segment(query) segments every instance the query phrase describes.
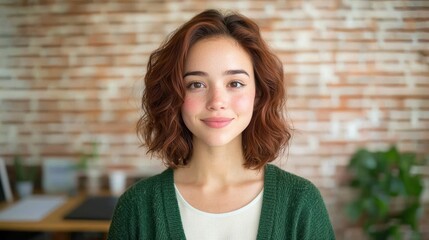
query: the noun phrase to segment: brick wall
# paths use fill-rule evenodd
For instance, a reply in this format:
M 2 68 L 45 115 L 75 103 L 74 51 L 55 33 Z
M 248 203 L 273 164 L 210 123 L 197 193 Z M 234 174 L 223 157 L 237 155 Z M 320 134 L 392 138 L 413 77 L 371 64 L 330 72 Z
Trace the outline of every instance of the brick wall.
M 429 1 L 334 0 L 288 1 L 100 1 L 27 1 L 1 0 L 0 6 L 0 156 L 10 161 L 12 154 L 20 153 L 30 161 L 37 162 L 51 156 L 77 158 L 82 150 L 88 150 L 92 141 L 99 141 L 103 164 L 131 164 L 140 167 L 156 165 L 156 161 L 148 160 L 135 135 L 135 123 L 140 113 L 139 100 L 148 56 L 172 30 L 205 8 L 238 9 L 259 24 L 265 38 L 283 61 L 288 81 L 288 113 L 296 129 L 287 159 L 281 162 L 282 167 L 310 179 L 317 184 L 325 198 L 339 239 L 349 239 L 354 232 L 343 213 L 343 203 L 351 196 L 344 184 L 346 165 L 351 154 L 361 145 L 374 149 L 384 148 L 395 142 L 401 150 L 429 154 Z

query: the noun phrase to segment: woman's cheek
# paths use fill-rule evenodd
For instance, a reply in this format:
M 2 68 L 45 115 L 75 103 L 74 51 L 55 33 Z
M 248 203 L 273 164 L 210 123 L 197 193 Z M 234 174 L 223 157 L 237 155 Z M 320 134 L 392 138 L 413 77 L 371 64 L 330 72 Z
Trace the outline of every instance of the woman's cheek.
M 244 95 L 233 99 L 232 102 L 233 105 L 234 103 L 234 107 L 237 111 L 242 112 L 253 112 L 254 103 L 255 97 L 251 95 Z
M 185 97 L 185 99 L 182 106 L 182 113 L 187 113 L 198 108 L 199 102 L 201 105 L 201 101 L 197 101 L 199 100 L 194 98 L 189 97 Z

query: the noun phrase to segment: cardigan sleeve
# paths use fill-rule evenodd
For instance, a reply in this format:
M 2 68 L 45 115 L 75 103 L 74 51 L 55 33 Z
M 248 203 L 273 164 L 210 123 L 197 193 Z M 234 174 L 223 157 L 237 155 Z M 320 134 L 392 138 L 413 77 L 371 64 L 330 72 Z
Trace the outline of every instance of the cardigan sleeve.
M 332 226 L 325 204 L 319 191 L 315 186 L 311 184 L 306 191 L 302 192 L 302 204 L 301 204 L 298 222 L 298 239 L 335 239 L 335 235 Z
M 122 195 L 119 199 L 114 212 L 110 226 L 107 238 L 109 240 L 130 240 L 137 239 L 137 219 L 134 218 L 136 211 L 136 204 L 130 190 Z

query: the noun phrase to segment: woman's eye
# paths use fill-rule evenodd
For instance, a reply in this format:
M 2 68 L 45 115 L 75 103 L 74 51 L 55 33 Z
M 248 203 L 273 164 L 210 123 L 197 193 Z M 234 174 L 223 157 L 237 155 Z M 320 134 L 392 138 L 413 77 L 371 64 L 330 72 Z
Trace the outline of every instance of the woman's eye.
M 192 82 L 188 84 L 187 87 L 189 89 L 196 89 L 203 88 L 204 86 L 204 84 L 200 82 Z
M 229 86 L 233 88 L 239 88 L 245 86 L 243 83 L 236 81 L 234 81 L 230 83 Z

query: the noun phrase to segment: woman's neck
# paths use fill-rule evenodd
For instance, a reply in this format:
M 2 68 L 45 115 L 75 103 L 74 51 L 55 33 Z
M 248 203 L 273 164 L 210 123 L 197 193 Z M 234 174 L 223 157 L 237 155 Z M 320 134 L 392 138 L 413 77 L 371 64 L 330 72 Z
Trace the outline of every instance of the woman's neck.
M 174 175 L 174 181 L 180 193 L 187 202 L 192 206 L 202 211 L 214 213 L 220 213 L 232 211 L 240 208 L 246 205 L 250 202 L 260 193 L 263 188 L 263 183 L 264 171 L 248 169 L 244 167 L 244 157 L 242 147 L 240 141 L 233 141 L 228 144 L 221 147 L 211 147 L 204 144 L 199 145 L 199 143 L 194 144 L 193 156 L 187 166 L 175 170 Z
M 188 183 L 192 182 L 198 184 L 211 184 L 220 185 L 229 184 L 249 178 L 249 174 L 254 175 L 255 171 L 247 169 L 243 166 L 244 158 L 241 141 L 234 141 L 227 145 L 216 147 L 209 146 L 196 142 L 194 142 L 193 154 L 187 166 L 181 172 L 186 174 L 186 180 Z

